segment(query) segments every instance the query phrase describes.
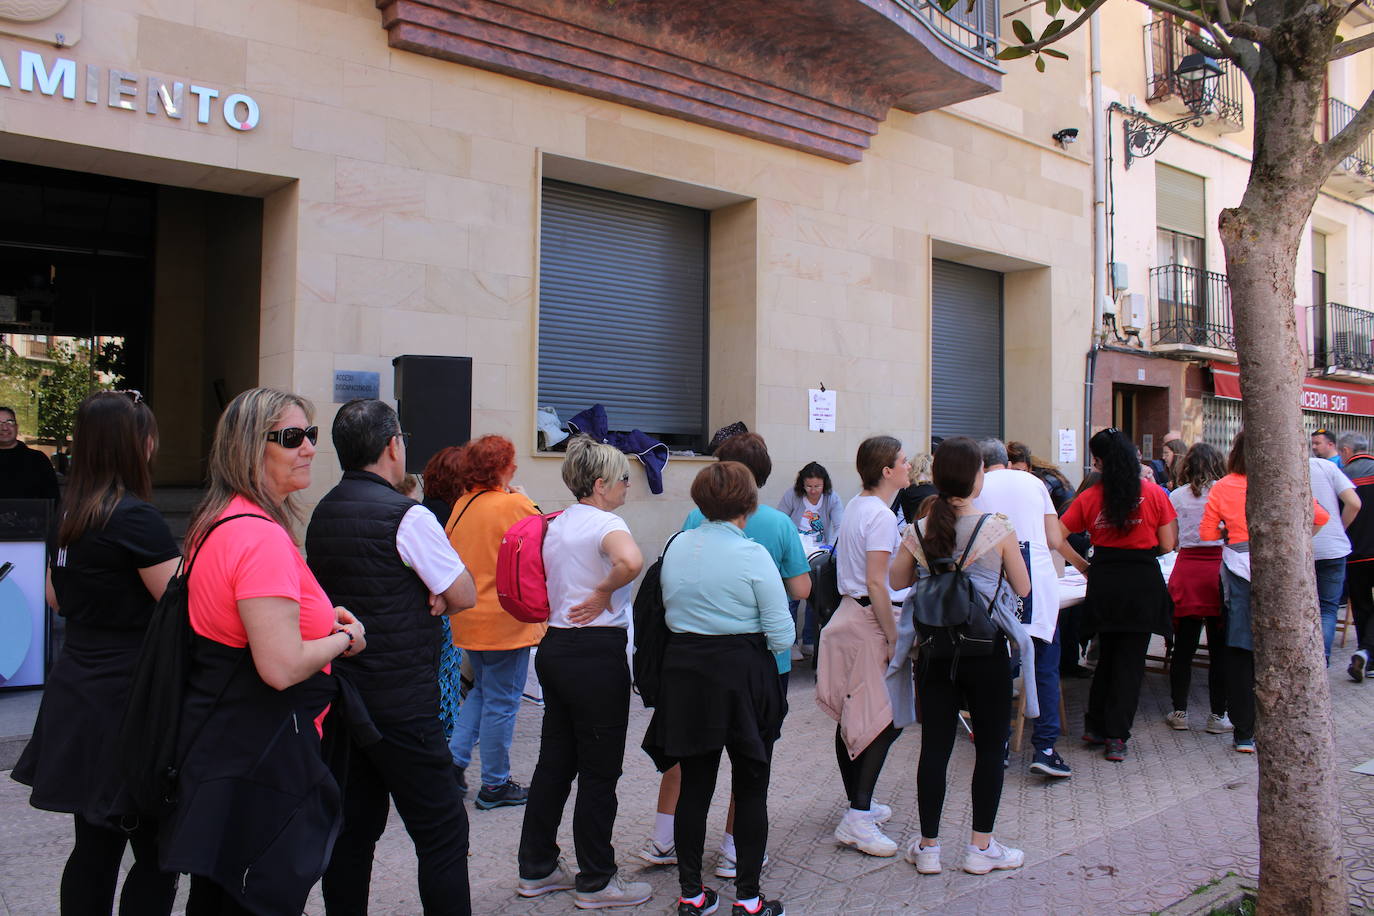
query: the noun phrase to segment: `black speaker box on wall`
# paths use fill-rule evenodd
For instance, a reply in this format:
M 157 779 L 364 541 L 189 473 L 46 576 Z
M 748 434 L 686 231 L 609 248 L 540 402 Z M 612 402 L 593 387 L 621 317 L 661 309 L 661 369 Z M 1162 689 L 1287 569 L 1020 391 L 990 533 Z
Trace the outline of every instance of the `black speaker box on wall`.
M 395 392 L 402 429 L 408 434 L 406 471 L 419 474 L 433 455 L 445 447 L 465 444 L 471 436 L 472 390 L 472 361 L 471 357 L 403 355 L 393 359 Z

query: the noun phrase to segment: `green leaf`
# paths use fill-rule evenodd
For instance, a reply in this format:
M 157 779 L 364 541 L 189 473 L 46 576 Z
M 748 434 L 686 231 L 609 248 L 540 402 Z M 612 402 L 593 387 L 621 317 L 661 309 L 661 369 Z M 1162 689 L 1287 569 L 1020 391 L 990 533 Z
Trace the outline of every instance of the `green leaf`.
M 1047 25 L 1040 37 L 1041 42 L 1056 34 L 1063 29 L 1066 20 L 1060 19 L 1055 19 Z
M 1034 38 L 1033 34 L 1025 22 L 1021 20 L 1014 20 L 1012 24 L 1013 31 L 1019 41 L 1025 44 L 1029 44 L 1033 42 Z
M 936 0 L 938 6 L 947 14 L 959 0 Z
M 1051 17 L 1057 16 L 1062 4 L 1062 0 L 1045 0 L 1045 9 L 1048 15 L 1053 16 Z
M 1043 73 L 1045 72 L 1046 66 L 1043 56 L 1037 55 L 1035 61 L 1035 66 L 1038 72 Z
M 1065 60 L 1069 60 L 1069 55 L 1056 49 L 1050 48 L 1041 49 L 1043 54 L 1059 59 Z
M 996 55 L 996 59 L 1006 61 L 1014 60 L 1027 57 L 1032 53 L 1029 49 L 1019 46 L 1012 46 L 1004 49 Z

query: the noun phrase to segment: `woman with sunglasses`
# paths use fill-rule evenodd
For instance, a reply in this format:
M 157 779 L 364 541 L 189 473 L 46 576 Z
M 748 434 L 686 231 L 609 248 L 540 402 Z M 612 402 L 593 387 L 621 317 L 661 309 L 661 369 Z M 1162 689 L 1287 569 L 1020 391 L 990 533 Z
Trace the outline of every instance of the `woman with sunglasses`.
M 321 722 L 339 687 L 329 673 L 332 659 L 364 651 L 364 626 L 346 609 L 332 606 L 300 554 L 292 529 L 301 520 L 293 494 L 309 486 L 318 428 L 310 423 L 311 404 L 295 394 L 259 387 L 234 397 L 220 418 L 209 457 L 207 494 L 193 514 L 187 536 L 189 615 L 194 637 L 180 733 L 185 756 L 178 788 L 179 802 L 162 834 L 163 867 L 192 875 L 187 916 L 251 913 L 266 916 L 300 914 L 310 889 L 322 874 L 341 821 L 340 791 L 321 755 Z
M 29 802 L 36 808 L 74 814 L 75 842 L 60 883 L 61 914 L 111 914 L 124 847 L 131 846 L 135 856 L 120 898 L 121 915 L 170 913 L 178 876 L 158 870 L 156 844 L 157 824 L 130 811 L 122 795 L 116 746 L 122 711 L 152 611 L 176 567 L 180 553 L 164 519 L 151 504 L 150 462 L 157 442 L 156 421 L 146 405 L 115 391 L 87 396 L 78 409 L 74 429 L 75 451 L 49 577 L 49 601 L 66 620 L 66 641 L 47 683 L 32 737 L 12 775 L 14 779 L 34 788 Z
M 531 783 L 520 841 L 518 895 L 532 897 L 559 890 L 576 889 L 576 906 L 589 908 L 638 905 L 650 897 L 650 884 L 623 881 L 618 872 L 612 838 L 628 723 L 630 687 L 627 646 L 631 614 L 631 585 L 644 561 L 625 521 L 614 513 L 625 503 L 630 483 L 628 458 L 619 449 L 578 435 L 567 447 L 561 475 L 576 501 L 548 524 L 544 547 L 550 614 L 548 628 L 535 661 L 545 703 L 538 760 Z M 574 777 L 579 785 L 573 816 L 573 836 L 579 868 L 575 877 L 560 856 L 557 836 Z
M 464 793 L 467 789 L 466 772 L 476 746 L 481 743 L 481 784 L 475 803 L 479 809 L 524 805 L 528 791 L 511 778 L 509 752 L 527 673 L 531 646 L 538 645 L 547 628 L 547 623 L 522 623 L 501 608 L 496 589 L 496 565 L 501 539 L 514 523 L 539 511 L 520 487 L 511 485 L 516 471 L 515 447 L 508 438 L 487 434 L 463 446 L 458 481 L 465 495 L 456 502 L 446 528 L 451 543 L 467 565 L 477 587 L 477 605 L 450 619 L 454 646 L 463 650 L 473 672 L 473 686 L 462 703 L 449 745 Z

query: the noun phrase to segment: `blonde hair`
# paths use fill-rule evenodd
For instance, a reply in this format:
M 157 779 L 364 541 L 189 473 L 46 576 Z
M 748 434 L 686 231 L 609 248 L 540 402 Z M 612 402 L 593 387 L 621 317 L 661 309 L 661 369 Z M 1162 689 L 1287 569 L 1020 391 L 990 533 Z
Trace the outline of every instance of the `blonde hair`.
M 931 453 L 921 452 L 910 458 L 911 468 L 909 475 L 909 483 L 913 485 L 921 483 L 932 483 L 931 471 L 933 459 Z
M 580 435 L 569 441 L 562 467 L 562 479 L 576 498 L 581 499 L 591 496 L 597 479 L 601 479 L 610 484 L 629 474 L 629 463 L 625 454 L 613 446 L 596 442 L 586 435 Z
M 311 403 L 299 395 L 265 387 L 248 389 L 236 396 L 225 409 L 218 421 L 208 460 L 208 481 L 206 495 L 193 513 L 185 541 L 189 551 L 198 542 L 235 496 L 241 496 L 253 503 L 295 537 L 294 526 L 302 520 L 302 514 L 292 493 L 278 504 L 264 482 L 264 467 L 268 433 L 290 407 L 299 407 L 312 422 L 315 411 Z

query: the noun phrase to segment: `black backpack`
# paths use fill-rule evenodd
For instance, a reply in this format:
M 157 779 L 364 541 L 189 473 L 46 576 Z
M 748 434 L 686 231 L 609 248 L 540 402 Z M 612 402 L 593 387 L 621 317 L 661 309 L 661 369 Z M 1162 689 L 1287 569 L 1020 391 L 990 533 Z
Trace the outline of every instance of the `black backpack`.
M 931 573 L 914 584 L 905 602 L 911 609 L 918 631 L 920 653 L 929 658 L 946 659 L 964 656 L 985 656 L 993 653 L 1002 635 L 991 615 L 991 608 L 1002 585 L 1001 573 L 992 600 L 985 600 L 963 568 L 971 547 L 989 515 L 985 513 L 978 521 L 959 560 L 926 557 Z
M 134 672 L 118 735 L 117 758 L 128 795 L 137 814 L 152 817 L 164 817 L 174 809 L 181 757 L 179 750 L 180 724 L 192 652 L 193 630 L 190 623 L 188 581 L 194 561 L 188 565 L 183 558 L 176 574 L 170 579 L 153 612 Z M 254 513 L 242 513 L 216 521 L 201 539 L 196 554 L 216 527 L 238 518 L 271 519 Z
M 811 590 L 807 602 L 816 613 L 819 626 L 824 627 L 836 611 L 842 598 L 838 585 L 836 549 L 818 550 L 810 555 L 808 559 L 811 583 Z
M 666 624 L 661 584 L 661 570 L 664 557 L 673 540 L 683 532 L 679 531 L 670 537 L 659 557 L 645 573 L 633 603 L 634 649 L 632 671 L 634 686 L 647 709 L 656 705 L 660 688 L 663 657 L 670 633 Z

